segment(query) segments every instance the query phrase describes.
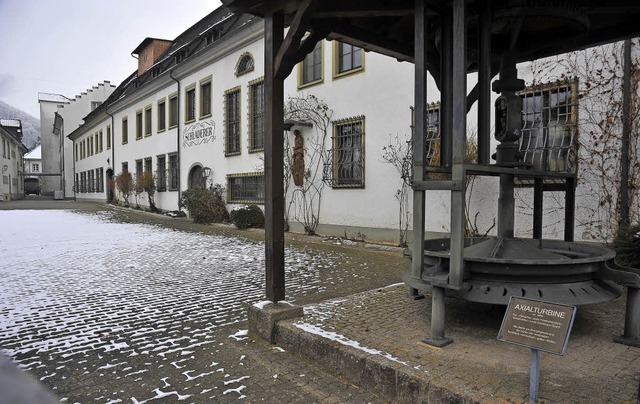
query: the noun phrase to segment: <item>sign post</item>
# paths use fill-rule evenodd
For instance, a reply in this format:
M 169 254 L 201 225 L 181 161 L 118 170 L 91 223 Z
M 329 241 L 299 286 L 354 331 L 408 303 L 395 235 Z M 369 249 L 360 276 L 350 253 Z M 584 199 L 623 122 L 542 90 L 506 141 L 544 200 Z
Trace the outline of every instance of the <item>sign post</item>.
M 540 365 L 540 350 L 558 355 L 564 355 L 575 316 L 576 307 L 537 300 L 511 296 L 498 336 L 498 340 L 531 348 L 532 352 L 532 358 L 530 374 L 530 402 L 535 403 L 538 398 L 538 392 Z

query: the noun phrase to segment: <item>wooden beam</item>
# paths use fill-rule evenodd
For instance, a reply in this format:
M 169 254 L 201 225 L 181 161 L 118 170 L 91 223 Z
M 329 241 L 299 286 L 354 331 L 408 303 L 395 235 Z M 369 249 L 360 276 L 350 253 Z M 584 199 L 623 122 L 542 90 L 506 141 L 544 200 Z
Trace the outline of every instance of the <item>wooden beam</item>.
M 284 211 L 285 207 L 284 194 L 284 123 L 284 79 L 277 75 L 275 69 L 276 55 L 282 47 L 284 31 L 284 19 L 283 14 L 278 13 L 265 16 L 265 144 L 264 148 L 265 182 L 265 237 L 266 297 L 273 302 L 285 300 L 284 249 Z
M 277 52 L 274 63 L 274 72 L 278 77 L 285 78 L 288 76 L 295 65 L 291 60 L 297 60 L 295 56 L 300 46 L 301 41 L 307 31 L 309 25 L 310 15 L 313 11 L 317 3 L 317 0 L 303 0 L 296 12 L 296 13 L 287 33 L 286 37 Z

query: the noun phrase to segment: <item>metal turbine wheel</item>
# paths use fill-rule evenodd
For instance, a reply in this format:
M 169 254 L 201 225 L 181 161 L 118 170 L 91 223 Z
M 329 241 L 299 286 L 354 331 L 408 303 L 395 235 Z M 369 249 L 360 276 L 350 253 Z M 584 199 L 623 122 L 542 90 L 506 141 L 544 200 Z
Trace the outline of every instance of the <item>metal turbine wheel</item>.
M 607 248 L 590 244 L 552 240 L 510 239 L 491 237 L 489 238 L 465 238 L 464 260 L 465 276 L 463 287 L 459 290 L 447 289 L 447 295 L 469 301 L 483 303 L 507 305 L 511 296 L 534 298 L 559 303 L 577 305 L 600 303 L 619 297 L 621 293 L 620 288 L 610 280 L 601 279 L 606 270 L 606 261 L 614 258 L 615 252 Z M 449 269 L 449 248 L 450 238 L 425 241 L 424 263 L 425 267 L 420 280 L 412 279 L 406 274 L 404 281 L 414 288 L 424 290 L 447 281 Z

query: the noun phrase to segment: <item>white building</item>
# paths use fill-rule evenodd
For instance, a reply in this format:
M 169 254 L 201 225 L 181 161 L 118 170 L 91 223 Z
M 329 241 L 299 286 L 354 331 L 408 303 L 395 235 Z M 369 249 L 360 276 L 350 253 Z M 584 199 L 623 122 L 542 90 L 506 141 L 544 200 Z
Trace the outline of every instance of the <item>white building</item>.
M 264 204 L 263 123 L 264 106 L 263 99 L 264 52 L 263 21 L 253 16 L 235 15 L 221 6 L 172 41 L 148 37 L 132 52 L 138 58 L 138 69 L 112 92 L 106 101 L 86 116 L 83 125 L 65 132 L 72 143 L 73 170 L 67 170 L 66 184 L 74 183 L 77 199 L 122 201 L 122 196 L 110 191 L 113 178 L 125 170 L 137 174 L 153 172 L 157 181 L 156 205 L 163 210 L 177 210 L 182 190 L 220 183 L 226 188 L 228 208 L 247 203 Z M 321 41 L 285 82 L 289 124 L 286 162 L 287 217 L 292 228 L 355 238 L 398 241 L 399 222 L 412 222 L 403 212 L 411 212 L 411 199 L 398 199 L 403 182 L 396 168 L 382 160 L 385 148 L 394 142 L 399 149 L 410 138 L 413 95 L 413 65 L 335 41 Z M 528 163 L 552 171 L 574 170 L 578 125 L 578 87 L 569 81 L 535 86 L 520 93 L 524 101 L 521 152 Z M 474 191 L 468 200 L 470 224 L 480 232 L 489 231 L 497 215 L 498 180 L 482 178 L 473 183 Z M 431 232 L 449 232 L 449 192 L 436 190 L 427 194 L 426 228 Z M 437 149 L 439 124 L 437 103 L 430 106 L 431 121 L 427 153 Z M 562 238 L 562 223 L 550 212 L 543 231 L 546 237 Z M 516 234 L 530 234 L 532 226 L 528 213 L 517 213 Z M 530 84 L 537 78 L 529 64 L 520 66 L 520 76 Z M 428 84 L 428 98 L 436 102 L 441 97 L 432 78 Z M 531 203 L 530 188 L 519 188 L 521 206 Z M 545 209 L 550 209 L 558 197 L 552 193 L 545 194 Z M 476 128 L 475 107 L 468 114 L 468 128 Z M 575 238 L 593 238 L 588 230 L 578 229 Z M 136 203 L 132 195 L 131 204 L 147 205 L 144 195 Z M 211 171 L 209 178 L 202 177 L 206 167 Z M 303 105 L 302 111 L 291 111 L 291 107 Z M 472 89 L 474 77 L 470 75 L 468 87 Z M 588 197 L 587 189 L 576 193 Z
M 0 139 L 1 143 L 0 150 L 0 169 L 2 180 L 0 183 L 0 200 L 10 200 L 24 198 L 24 192 L 22 179 L 23 163 L 23 156 L 27 152 L 27 148 L 21 143 L 22 135 L 22 128 L 20 120 L 6 119 L 0 119 Z
M 112 93 L 115 88 L 108 80 L 90 88 L 73 98 L 68 98 L 61 94 L 39 93 L 38 98 L 40 106 L 40 119 L 42 158 L 42 194 L 51 195 L 57 190 L 64 190 L 64 197 L 73 196 L 73 183 L 72 179 L 73 167 L 73 161 L 70 157 L 72 152 L 72 141 L 65 137 L 82 124 L 83 118 L 99 105 Z

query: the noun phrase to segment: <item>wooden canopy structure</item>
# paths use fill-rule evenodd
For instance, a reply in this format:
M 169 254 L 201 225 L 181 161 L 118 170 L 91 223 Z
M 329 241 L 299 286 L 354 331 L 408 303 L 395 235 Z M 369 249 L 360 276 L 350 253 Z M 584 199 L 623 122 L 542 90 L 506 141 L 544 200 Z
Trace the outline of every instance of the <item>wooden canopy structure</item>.
M 490 164 L 490 97 L 492 79 L 499 73 L 501 78 L 493 85 L 493 90 L 502 94 L 510 103 L 524 84 L 517 77 L 515 64 L 607 43 L 640 35 L 640 4 L 619 0 L 597 1 L 483 0 L 221 0 L 232 10 L 261 16 L 265 22 L 265 80 L 266 114 L 265 124 L 266 258 L 267 298 L 275 302 L 285 300 L 284 263 L 283 119 L 283 81 L 297 64 L 323 39 L 337 40 L 415 64 L 414 101 L 416 106 L 413 163 L 413 240 L 425 240 L 425 190 L 451 190 L 451 211 L 450 268 L 445 277 L 431 278 L 433 309 L 430 343 L 441 346 L 450 342 L 444 335 L 444 295 L 446 289 L 459 290 L 464 282 L 464 228 L 465 178 L 467 174 L 500 176 L 500 189 L 497 232 L 499 237 L 514 237 L 514 177 L 523 175 L 535 180 L 534 237 L 541 234 L 543 180 L 550 176 L 559 178 L 566 193 L 565 240 L 573 241 L 573 224 L 575 173 L 558 174 L 536 171 L 518 164 L 514 157 L 513 121 L 520 121 L 520 110 L 505 112 L 503 132 L 495 137 L 503 144 L 495 164 Z M 434 78 L 441 92 L 441 171 L 449 174 L 446 180 L 430 180 L 425 160 L 426 104 L 427 70 Z M 466 116 L 471 105 L 478 100 L 478 164 L 472 166 L 464 163 L 466 138 Z M 406 281 L 411 287 L 422 283 L 424 246 L 414 241 L 412 266 Z M 466 76 L 471 71 L 478 71 L 478 84 L 469 91 Z M 285 26 L 290 27 L 285 38 Z

